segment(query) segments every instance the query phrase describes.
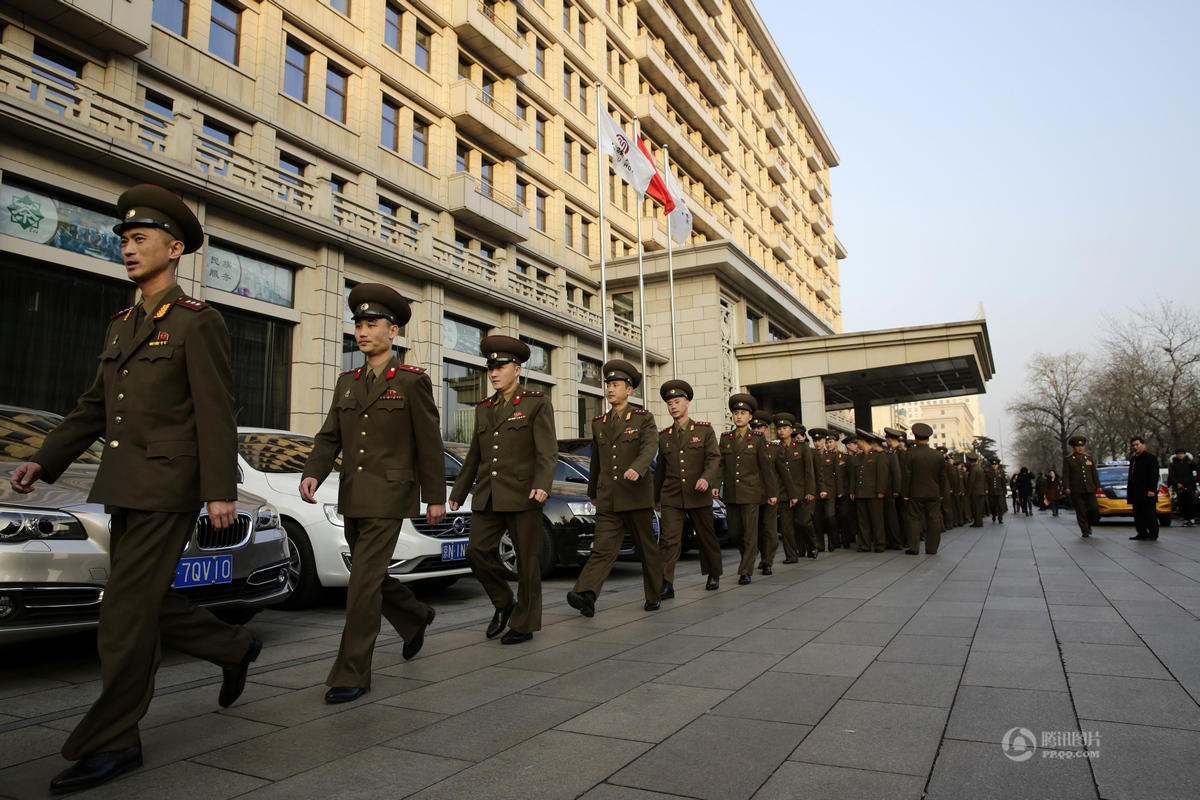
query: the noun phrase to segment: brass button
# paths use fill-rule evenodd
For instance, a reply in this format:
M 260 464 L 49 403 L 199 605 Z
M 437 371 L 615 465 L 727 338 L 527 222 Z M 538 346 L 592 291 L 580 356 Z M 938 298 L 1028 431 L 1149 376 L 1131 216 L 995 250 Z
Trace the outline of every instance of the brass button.
M 496 436 L 500 435 L 498 430 L 496 431 L 494 431 L 493 435 Z
M 124 396 L 125 396 L 124 393 L 118 393 L 117 397 L 116 398 L 118 401 L 123 400 Z
M 361 466 L 357 466 L 356 469 L 358 471 L 362 471 L 363 469 L 364 468 L 360 465 Z
M 358 453 L 362 454 L 366 451 L 363 449 L 359 449 Z
M 122 376 L 126 376 L 130 373 L 129 372 L 127 368 L 121 370 L 121 374 Z
M 114 421 L 117 425 L 123 422 L 123 418 L 119 415 L 115 416 Z
M 368 418 L 369 415 L 368 414 L 364 412 L 362 416 L 363 416 L 364 419 Z
M 114 439 L 109 442 L 109 446 L 112 448 L 116 448 L 119 447 L 119 441 Z
M 361 434 L 362 436 L 366 436 L 367 434 L 367 432 L 366 431 L 362 431 Z
M 496 471 L 492 471 L 491 474 L 492 476 L 496 476 L 497 474 L 497 472 Z
M 492 459 L 494 463 L 495 462 L 498 461 L 498 457 L 495 457 Z
M 493 449 L 498 449 L 498 445 L 493 445 Z

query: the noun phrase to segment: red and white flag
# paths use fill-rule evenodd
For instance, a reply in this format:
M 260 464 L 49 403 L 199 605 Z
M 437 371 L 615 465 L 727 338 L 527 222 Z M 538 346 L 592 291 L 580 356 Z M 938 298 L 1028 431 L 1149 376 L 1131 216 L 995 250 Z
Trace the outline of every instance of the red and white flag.
M 640 194 L 645 194 L 650 183 L 656 175 L 656 171 L 652 163 L 634 144 L 631 138 L 626 135 L 608 114 L 600 114 L 599 132 L 601 139 L 600 148 L 610 155 L 614 171 Z
M 690 236 L 693 229 L 693 217 L 686 203 L 686 197 L 672 170 L 667 169 L 666 174 L 666 184 L 670 197 L 673 201 L 673 208 L 667 212 L 669 234 L 677 244 L 683 245 Z
M 643 139 L 639 135 L 637 143 L 638 147 L 655 170 L 654 175 L 649 184 L 645 193 L 664 207 L 664 213 L 670 214 L 675 209 L 675 204 L 670 195 L 661 175 L 657 169 Z

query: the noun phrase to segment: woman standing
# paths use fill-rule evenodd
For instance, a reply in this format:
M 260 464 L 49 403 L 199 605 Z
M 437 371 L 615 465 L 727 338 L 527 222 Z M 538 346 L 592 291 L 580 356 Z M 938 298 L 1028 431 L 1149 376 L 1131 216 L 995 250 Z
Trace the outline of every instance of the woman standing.
M 1058 517 L 1058 502 L 1061 498 L 1063 494 L 1063 481 L 1055 469 L 1051 469 L 1046 477 L 1044 493 L 1045 499 L 1048 503 L 1054 517 Z

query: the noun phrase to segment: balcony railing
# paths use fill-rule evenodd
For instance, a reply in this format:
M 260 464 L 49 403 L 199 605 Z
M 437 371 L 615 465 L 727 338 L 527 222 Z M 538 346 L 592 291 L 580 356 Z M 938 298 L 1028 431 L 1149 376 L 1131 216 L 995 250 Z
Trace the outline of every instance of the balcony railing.
M 599 328 L 601 324 L 600 314 L 582 305 L 568 300 L 567 305 L 568 314 L 594 327 Z
M 516 271 L 509 271 L 508 276 L 508 284 L 510 291 L 520 296 L 532 299 L 539 303 L 551 307 L 559 307 L 560 295 L 555 287 L 549 283 Z
M 610 318 L 611 329 L 614 334 L 639 345 L 641 341 L 641 327 L 626 318 L 613 314 Z

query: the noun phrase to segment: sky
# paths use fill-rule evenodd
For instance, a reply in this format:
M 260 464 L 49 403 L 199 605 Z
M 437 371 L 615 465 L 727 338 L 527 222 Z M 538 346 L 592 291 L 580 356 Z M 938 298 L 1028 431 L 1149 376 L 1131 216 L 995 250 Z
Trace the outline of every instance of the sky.
M 1200 3 L 1194 0 L 1004 2 L 843 0 L 818 4 L 796 0 L 754 0 L 757 7 L 840 158 L 830 175 L 834 230 L 849 254 L 839 264 L 845 332 L 970 319 L 983 301 L 996 370 L 981 401 L 989 433 L 1011 451 L 1013 426 L 1003 409 L 1021 392 L 1030 355 L 1075 350 L 1097 353 L 1108 321 L 1151 311 L 1161 297 L 1200 307 L 1200 266 L 1194 239 L 1200 230 Z

